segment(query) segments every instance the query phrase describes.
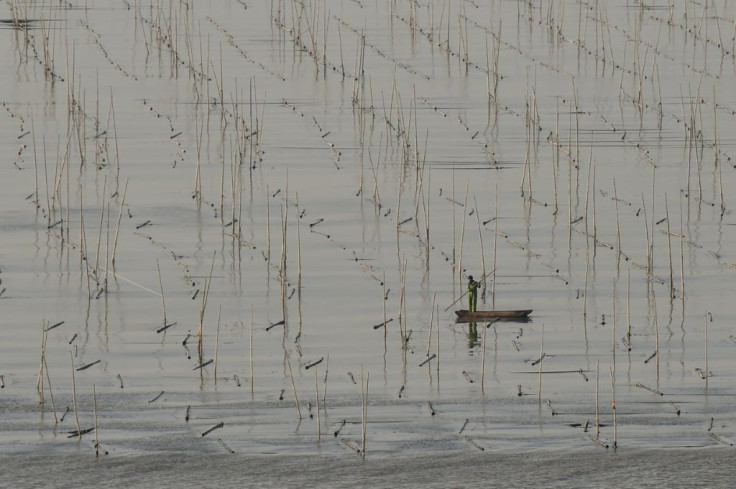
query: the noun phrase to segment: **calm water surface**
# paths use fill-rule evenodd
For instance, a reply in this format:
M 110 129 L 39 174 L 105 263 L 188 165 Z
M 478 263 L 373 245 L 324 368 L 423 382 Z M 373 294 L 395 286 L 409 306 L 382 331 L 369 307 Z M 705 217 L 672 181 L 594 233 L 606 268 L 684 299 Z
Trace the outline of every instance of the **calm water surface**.
M 352 476 L 372 487 L 419 486 L 725 486 L 736 432 L 734 398 L 736 331 L 730 291 L 736 264 L 733 211 L 736 48 L 734 7 L 729 1 L 646 6 L 627 2 L 473 2 L 264 1 L 5 3 L 0 39 L 8 59 L 1 75 L 0 236 L 0 458 L 16 486 L 168 485 L 341 486 Z M 479 309 L 533 309 L 530 322 L 454 323 L 469 274 L 488 278 Z M 359 459 L 366 413 L 365 460 Z

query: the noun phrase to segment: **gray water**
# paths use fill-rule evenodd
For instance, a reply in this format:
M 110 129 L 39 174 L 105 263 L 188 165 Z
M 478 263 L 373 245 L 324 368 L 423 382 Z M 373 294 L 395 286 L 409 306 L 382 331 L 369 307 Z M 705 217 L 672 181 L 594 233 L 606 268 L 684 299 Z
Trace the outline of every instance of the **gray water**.
M 637 486 L 726 486 L 736 427 L 733 352 L 736 342 L 730 290 L 736 263 L 733 211 L 736 48 L 735 10 L 730 2 L 648 5 L 625 2 L 480 2 L 254 1 L 6 3 L 0 37 L 9 61 L 0 73 L 1 100 L 0 231 L 0 459 L 14 486 L 169 485 L 338 486 L 357 476 L 362 485 Z M 465 307 L 464 283 L 469 275 L 488 276 L 479 309 L 534 309 L 528 322 L 456 324 L 453 310 Z
M 388 459 L 360 459 L 314 455 L 269 457 L 250 457 L 184 453 L 162 453 L 144 456 L 106 458 L 97 462 L 79 454 L 55 454 L 50 460 L 47 454 L 19 454 L 3 458 L 4 465 L 12 467 L 15 486 L 34 487 L 48 486 L 59 487 L 148 487 L 157 486 L 198 487 L 216 485 L 220 487 L 304 487 L 315 485 L 328 488 L 351 486 L 384 488 L 395 487 L 613 487 L 731 487 L 734 473 L 730 463 L 731 455 L 727 450 L 630 450 L 614 453 L 599 451 L 569 451 L 563 454 L 549 452 L 480 454 L 472 453 L 459 454 L 405 455 Z

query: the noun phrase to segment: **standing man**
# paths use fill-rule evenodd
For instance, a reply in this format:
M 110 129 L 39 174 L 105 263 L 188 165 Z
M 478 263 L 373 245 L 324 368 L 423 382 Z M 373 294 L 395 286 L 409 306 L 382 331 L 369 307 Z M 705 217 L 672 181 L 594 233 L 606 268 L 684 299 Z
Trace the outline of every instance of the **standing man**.
M 468 284 L 468 290 L 469 312 L 476 312 L 477 298 L 477 290 L 479 286 L 479 282 L 474 281 L 472 274 L 467 278 L 469 279 Z

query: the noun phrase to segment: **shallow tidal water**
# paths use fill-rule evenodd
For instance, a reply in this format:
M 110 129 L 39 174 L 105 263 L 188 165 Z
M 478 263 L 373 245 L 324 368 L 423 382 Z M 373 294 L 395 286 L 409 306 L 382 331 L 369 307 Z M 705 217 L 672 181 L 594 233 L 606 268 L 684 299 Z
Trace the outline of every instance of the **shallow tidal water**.
M 0 209 L 0 462 L 13 486 L 218 485 L 338 487 L 355 477 L 365 486 L 692 486 L 725 487 L 733 475 L 729 462 L 736 439 L 736 329 L 730 293 L 736 266 L 734 205 L 736 104 L 736 6 L 728 2 L 685 3 L 457 1 L 129 1 L 119 2 L 2 2 L 0 38 L 8 59 L 0 75 Z M 456 323 L 468 275 L 486 278 L 478 309 L 533 309 L 528 322 Z
M 473 452 L 444 454 L 402 455 L 386 459 L 364 459 L 314 455 L 269 457 L 257 456 L 250 457 L 184 453 L 107 458 L 96 462 L 79 454 L 57 454 L 49 460 L 48 454 L 19 454 L 2 458 L 6 464 L 12 466 L 15 480 L 22 486 L 33 487 L 53 483 L 53 487 L 150 487 L 154 485 L 176 485 L 180 487 L 199 487 L 216 483 L 222 487 L 302 487 L 315 484 L 329 488 L 343 487 L 348 484 L 364 487 L 528 487 L 538 485 L 546 487 L 610 487 L 615 484 L 630 487 L 729 487 L 734 473 L 730 463 L 731 455 L 728 450 L 656 450 L 598 451 L 568 451 L 563 454 L 553 452 L 478 454 Z

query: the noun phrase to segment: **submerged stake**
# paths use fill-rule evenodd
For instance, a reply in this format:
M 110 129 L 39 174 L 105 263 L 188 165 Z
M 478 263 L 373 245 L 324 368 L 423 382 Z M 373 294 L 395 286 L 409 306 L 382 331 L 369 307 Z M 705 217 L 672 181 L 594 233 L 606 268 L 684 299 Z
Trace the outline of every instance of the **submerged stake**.
M 286 321 L 282 320 L 268 326 L 266 329 L 266 331 L 268 331 L 276 326 L 285 324 L 285 322 Z
M 429 362 L 436 357 L 436 354 L 433 353 L 425 360 L 418 365 L 419 367 L 423 366 Z
M 309 370 L 308 369 L 321 363 L 324 359 L 324 357 L 323 357 L 318 360 L 312 363 L 305 366 L 305 370 Z
M 61 321 L 56 323 L 55 324 L 48 327 L 47 327 L 45 331 L 49 331 L 64 324 L 65 321 Z
M 339 434 L 342 429 L 345 425 L 346 424 L 346 420 L 343 420 L 340 425 L 338 429 L 334 432 L 334 437 L 338 437 Z
M 148 401 L 148 403 L 152 403 L 156 401 L 164 395 L 164 391 L 162 390 L 157 396 L 152 399 Z
M 392 321 L 393 321 L 393 317 L 389 319 L 373 326 L 374 331 L 375 330 L 378 329 L 386 325 Z
M 100 363 L 100 361 L 99 359 L 95 361 L 85 365 L 81 366 L 76 369 L 76 371 L 81 371 L 85 370 L 98 363 Z
M 219 422 L 219 423 L 202 433 L 201 437 L 202 436 L 203 437 L 215 430 L 220 428 L 224 427 L 224 422 Z
M 197 366 L 192 369 L 193 370 L 201 369 L 210 364 L 213 363 L 213 359 L 207 360 L 209 361 L 204 362 Z

